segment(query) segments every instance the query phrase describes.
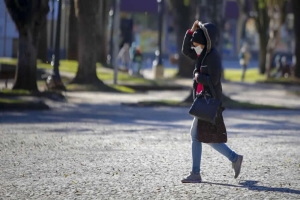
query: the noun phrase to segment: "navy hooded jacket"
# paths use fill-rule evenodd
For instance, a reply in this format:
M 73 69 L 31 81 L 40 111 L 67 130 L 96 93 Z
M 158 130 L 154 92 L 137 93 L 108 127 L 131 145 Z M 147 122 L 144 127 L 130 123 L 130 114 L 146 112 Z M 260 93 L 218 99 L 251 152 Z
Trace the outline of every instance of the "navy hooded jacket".
M 192 49 L 192 43 L 193 35 L 188 31 L 185 36 L 182 47 L 182 53 L 186 56 L 193 60 L 197 60 L 193 74 L 193 77 L 196 73 L 200 73 L 199 74 L 197 81 L 203 85 L 205 91 L 212 95 L 212 93 L 209 88 L 207 76 L 209 77 L 216 93 L 216 98 L 221 99 L 222 95 L 221 74 L 222 70 L 222 66 L 221 59 L 219 53 L 215 47 L 219 34 L 217 27 L 211 23 L 206 23 L 204 24 L 200 24 L 199 28 L 203 31 L 204 35 L 206 38 L 206 43 L 205 47 L 199 57 L 197 55 L 194 49 Z M 193 90 L 194 88 L 194 98 L 195 94 L 197 83 L 198 82 L 194 81 Z

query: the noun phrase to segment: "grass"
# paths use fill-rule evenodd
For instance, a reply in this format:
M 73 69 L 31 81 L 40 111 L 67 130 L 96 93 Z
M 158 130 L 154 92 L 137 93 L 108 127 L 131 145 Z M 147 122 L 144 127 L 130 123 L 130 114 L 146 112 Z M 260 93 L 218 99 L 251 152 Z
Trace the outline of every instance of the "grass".
M 67 86 L 67 90 L 70 91 L 99 91 L 99 87 L 95 86 L 96 85 L 82 84 L 68 84 Z M 117 85 L 110 85 L 109 87 L 113 88 L 111 89 L 122 93 L 135 93 L 136 91 L 128 87 Z
M 255 69 L 247 69 L 244 82 L 254 82 L 277 83 L 293 83 L 300 84 L 300 80 L 289 78 L 271 78 L 267 79 L 265 75 L 260 75 L 256 67 Z M 118 82 L 123 82 L 135 84 L 156 85 L 160 85 L 164 83 L 163 81 L 148 80 L 141 77 L 135 77 L 131 76 L 127 73 L 118 71 Z M 67 72 L 75 76 L 78 66 L 78 62 L 73 60 L 61 60 L 59 68 L 61 72 Z M 97 74 L 99 78 L 103 81 L 112 81 L 114 76 L 112 69 L 102 67 L 100 63 L 97 63 Z M 226 80 L 234 82 L 241 82 L 242 69 L 225 69 L 224 74 Z M 13 58 L 7 58 L 0 58 L 0 63 L 15 65 L 17 64 L 17 59 Z M 50 64 L 44 63 L 37 61 L 37 65 L 39 69 L 51 69 L 53 68 Z M 170 77 L 174 77 L 177 73 L 177 69 L 165 69 L 166 74 Z
M 74 75 L 74 77 L 76 73 L 78 68 L 78 62 L 73 60 L 62 60 L 61 59 L 59 68 L 61 72 L 68 72 Z M 112 69 L 110 69 L 102 67 L 100 63 L 97 63 L 97 74 L 99 78 L 100 79 L 104 81 L 111 80 L 113 80 L 114 75 Z M 149 81 L 143 78 L 139 77 L 133 77 L 131 76 L 127 73 L 118 71 L 118 81 L 128 81 L 136 83 L 151 83 L 151 81 Z M 14 65 L 18 64 L 17 63 L 17 59 L 13 58 L 0 58 L 0 63 Z M 37 61 L 37 68 L 40 69 L 53 69 L 53 68 L 50 63 L 43 63 L 39 61 Z
M 295 78 L 291 77 L 287 77 L 289 78 L 272 78 L 266 79 L 262 81 L 258 81 L 258 82 L 265 83 L 277 84 L 296 85 L 300 85 L 300 79 Z
M 265 81 L 267 76 L 259 74 L 258 69 L 248 69 L 246 72 L 244 81 L 247 82 L 252 82 Z M 234 82 L 239 82 L 241 81 L 242 71 L 241 69 L 226 69 L 225 71 L 224 69 L 224 74 L 225 80 L 228 80 Z
M 30 95 L 30 91 L 24 90 L 17 90 L 3 89 L 4 90 L 0 90 L 0 94 L 1 93 L 5 95 Z
M 281 84 L 291 84 L 300 85 L 300 79 L 297 79 L 292 77 L 284 78 L 285 77 L 279 78 L 268 78 L 264 75 L 259 74 L 258 69 L 248 69 L 246 72 L 245 78 L 244 82 L 261 83 Z M 242 70 L 240 69 L 227 69 L 224 71 L 225 79 L 226 80 L 234 82 L 240 82 L 241 80 Z
M 4 98 L 0 98 L 0 103 L 3 104 L 15 104 L 28 103 L 28 101 L 26 101 L 18 99 Z

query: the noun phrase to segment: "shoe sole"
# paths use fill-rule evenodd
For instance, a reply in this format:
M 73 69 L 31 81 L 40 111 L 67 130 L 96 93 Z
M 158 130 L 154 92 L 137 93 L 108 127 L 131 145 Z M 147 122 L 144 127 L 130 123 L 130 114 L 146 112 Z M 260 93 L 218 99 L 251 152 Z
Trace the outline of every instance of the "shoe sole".
M 202 181 L 203 180 L 198 181 L 200 180 L 197 180 L 193 181 L 180 181 L 183 183 L 201 183 Z

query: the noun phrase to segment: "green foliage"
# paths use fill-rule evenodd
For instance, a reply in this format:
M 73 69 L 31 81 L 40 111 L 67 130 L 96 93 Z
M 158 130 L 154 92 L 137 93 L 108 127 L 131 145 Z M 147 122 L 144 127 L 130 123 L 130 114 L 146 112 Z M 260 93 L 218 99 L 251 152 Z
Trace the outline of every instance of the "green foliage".
M 261 9 L 265 9 L 266 7 L 266 0 L 259 0 L 258 3 L 258 8 Z
M 22 100 L 18 99 L 4 98 L 0 98 L 0 103 L 3 104 L 16 104 L 27 103 L 27 101 Z
M 190 0 L 183 0 L 184 2 L 183 1 L 184 6 L 189 6 L 190 2 Z M 178 1 L 179 0 L 177 0 L 177 1 Z
M 16 90 L 2 89 L 4 90 L 0 90 L 0 93 L 8 95 L 29 95 L 30 93 L 30 91 L 26 90 Z

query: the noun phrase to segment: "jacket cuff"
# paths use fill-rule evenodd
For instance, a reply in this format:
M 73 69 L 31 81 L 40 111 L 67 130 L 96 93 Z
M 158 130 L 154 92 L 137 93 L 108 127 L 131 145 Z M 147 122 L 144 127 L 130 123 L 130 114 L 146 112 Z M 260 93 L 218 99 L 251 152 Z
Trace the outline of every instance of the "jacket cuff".
M 188 29 L 187 33 L 191 35 L 195 32 L 190 29 Z

